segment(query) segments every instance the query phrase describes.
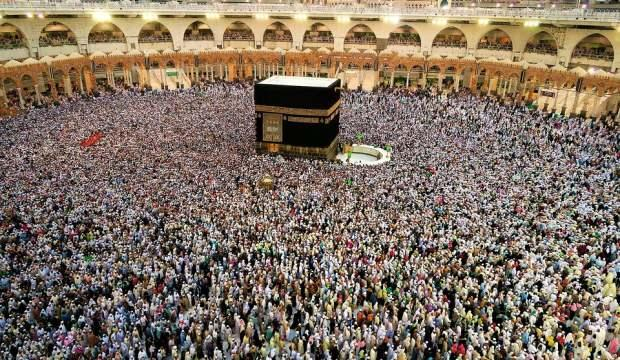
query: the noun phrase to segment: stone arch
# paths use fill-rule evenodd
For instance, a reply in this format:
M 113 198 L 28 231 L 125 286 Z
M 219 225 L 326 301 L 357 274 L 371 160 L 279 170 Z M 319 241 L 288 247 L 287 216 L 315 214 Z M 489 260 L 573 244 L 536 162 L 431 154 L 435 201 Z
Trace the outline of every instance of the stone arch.
M 346 44 L 376 44 L 376 36 L 374 31 L 366 24 L 360 23 L 350 28 L 345 35 L 344 42 Z
M 263 34 L 263 44 L 266 42 L 286 42 L 293 43 L 293 37 L 291 32 L 289 28 L 281 22 L 277 21 L 267 26 Z
M 530 37 L 527 41 L 525 47 L 523 51 L 525 53 L 537 53 L 544 54 L 557 55 L 558 49 L 557 42 L 555 38 L 549 32 L 545 31 L 539 31 Z
M 39 38 L 39 47 L 55 46 L 72 45 L 77 45 L 77 39 L 74 31 L 64 24 L 60 22 L 53 21 L 49 23 L 41 30 Z
M 167 26 L 157 21 L 152 21 L 144 24 L 139 31 L 138 40 L 139 43 L 151 43 L 172 42 L 172 36 L 170 31 Z
M 571 59 L 582 56 L 589 58 L 599 58 L 613 62 L 614 58 L 614 52 L 615 50 L 609 38 L 599 33 L 594 33 L 586 36 L 576 43 L 576 44 L 571 51 Z
M 14 25 L 10 23 L 3 23 L 0 27 L 0 49 L 9 49 L 22 48 L 27 47 L 27 39 L 24 33 L 21 29 Z
M 19 101 L 19 95 L 18 90 L 19 86 L 19 82 L 15 79 L 11 77 L 6 77 L 2 79 L 2 87 L 4 91 L 5 95 L 8 100 L 10 104 L 9 106 L 18 106 L 20 102 Z
M 410 26 L 405 24 L 398 27 L 389 33 L 388 45 L 400 45 L 417 46 L 421 46 L 421 39 L 420 35 L 417 30 Z
M 477 49 L 485 49 L 505 51 L 513 51 L 513 46 L 512 39 L 508 33 L 498 28 L 496 28 L 488 31 L 480 37 L 477 43 Z
M 115 24 L 111 22 L 101 22 L 94 25 L 89 32 L 88 37 L 88 44 L 99 43 L 126 43 L 126 37 L 124 32 Z
M 316 22 L 311 25 L 304 33 L 303 42 L 318 44 L 323 44 L 320 46 L 329 46 L 333 47 L 334 43 L 334 36 L 330 28 L 322 23 Z
M 254 33 L 250 27 L 245 23 L 241 21 L 234 21 L 228 26 L 224 32 L 223 39 L 225 41 L 255 41 L 255 37 Z
M 183 41 L 214 41 L 214 35 L 212 29 L 205 23 L 201 21 L 196 21 L 192 23 L 185 29 L 183 37 Z
M 468 41 L 465 34 L 462 30 L 454 26 L 450 26 L 443 29 L 436 34 L 433 39 L 432 43 L 432 47 L 452 47 L 467 48 Z

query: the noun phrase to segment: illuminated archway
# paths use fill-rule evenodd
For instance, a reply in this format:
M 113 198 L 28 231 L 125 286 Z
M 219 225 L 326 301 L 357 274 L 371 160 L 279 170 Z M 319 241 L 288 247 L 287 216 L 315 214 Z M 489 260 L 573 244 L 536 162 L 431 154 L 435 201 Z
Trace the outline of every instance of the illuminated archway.
M 196 21 L 188 26 L 184 33 L 184 41 L 214 41 L 214 36 L 212 31 L 208 25 L 200 21 Z
M 328 27 L 321 23 L 314 23 L 304 34 L 304 47 L 315 44 L 319 47 L 333 47 L 334 43 L 334 39 L 333 35 L 331 31 Z
M 391 45 L 419 46 L 421 45 L 421 41 L 419 33 L 412 28 L 411 26 L 407 25 L 403 25 L 393 31 L 389 33 L 388 44 Z
M 346 45 L 372 45 L 376 44 L 376 35 L 367 25 L 363 24 L 358 24 L 349 30 L 345 36 L 344 43 Z
M 126 39 L 125 35 L 119 27 L 114 24 L 110 23 L 98 23 L 93 27 L 89 33 L 88 38 L 88 44 L 103 43 L 125 43 Z
M 283 43 L 281 42 L 292 43 L 293 39 L 291 32 L 286 25 L 280 22 L 276 22 L 267 27 L 264 33 L 263 38 L 263 44 L 270 42 L 274 42 Z
M 478 43 L 477 49 L 495 50 L 500 51 L 512 51 L 512 41 L 509 35 L 504 31 L 499 29 L 495 29 L 488 32 L 482 36 Z
M 21 31 L 16 27 L 10 24 L 7 23 L 0 25 L 0 49 L 9 49 L 26 48 L 27 46 L 25 37 Z
M 61 23 L 57 22 L 52 22 L 47 25 L 42 31 L 39 38 L 39 47 L 50 47 L 72 45 L 77 45 L 77 40 L 74 32 L 65 25 Z
M 166 26 L 158 22 L 151 22 L 144 24 L 139 33 L 138 40 L 139 43 L 157 43 L 172 42 L 172 37 L 170 32 Z

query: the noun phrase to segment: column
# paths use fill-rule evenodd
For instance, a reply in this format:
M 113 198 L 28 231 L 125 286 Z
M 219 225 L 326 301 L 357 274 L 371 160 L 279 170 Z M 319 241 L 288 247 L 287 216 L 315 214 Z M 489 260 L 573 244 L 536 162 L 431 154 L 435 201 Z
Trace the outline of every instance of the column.
M 555 93 L 553 105 L 552 109 L 551 110 L 550 108 L 551 112 L 556 112 L 557 102 L 559 96 L 559 92 L 557 86 L 555 86 L 556 91 Z
M 257 65 L 255 63 L 253 66 L 253 78 L 255 82 L 257 80 L 257 76 L 256 75 L 258 71 Z
M 408 90 L 409 86 L 410 72 L 408 69 L 406 79 L 406 87 Z
M 83 95 L 84 91 L 83 80 L 83 76 L 80 72 L 80 74 L 78 74 L 78 78 L 80 90 L 80 94 L 81 92 Z
M 16 88 L 18 94 L 20 106 L 20 108 L 24 108 L 25 106 L 25 102 L 23 98 L 22 92 L 22 88 L 18 88 L 20 87 Z
M 65 94 L 68 96 L 72 96 L 72 85 L 70 79 L 71 78 L 67 75 L 64 75 L 64 79 L 63 77 L 65 89 Z
M 1 94 L 1 98 L 3 102 L 4 106 L 8 108 L 9 103 L 4 86 L 2 86 Z
M 529 85 L 529 81 L 526 80 L 524 83 L 524 85 L 521 94 L 522 100 L 525 99 L 527 94 Z
M 35 92 L 37 103 L 39 105 L 41 105 L 41 96 L 39 88 L 39 84 L 38 81 L 37 81 L 34 86 Z
M 362 67 L 360 67 L 360 69 L 358 71 L 358 87 L 360 87 L 361 89 L 363 78 Z
M 52 79 L 54 78 L 50 78 L 48 85 L 49 85 L 51 94 L 53 99 L 56 100 L 58 99 L 58 95 L 56 85 L 54 80 Z M 6 94 L 4 94 L 5 98 L 6 100 Z
M 391 71 L 390 80 L 390 87 L 393 87 L 394 85 L 394 80 L 395 74 L 394 70 Z
M 461 78 L 461 74 L 459 74 L 457 73 L 455 77 L 455 84 L 454 88 L 455 92 L 458 92 L 459 90 Z

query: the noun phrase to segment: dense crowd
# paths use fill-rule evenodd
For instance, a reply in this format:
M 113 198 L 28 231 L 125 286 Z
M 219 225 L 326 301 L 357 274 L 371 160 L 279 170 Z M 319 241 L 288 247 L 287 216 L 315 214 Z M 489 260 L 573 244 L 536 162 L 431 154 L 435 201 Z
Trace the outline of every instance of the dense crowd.
M 252 86 L 216 82 L 177 92 L 140 92 L 131 90 L 31 111 L 0 123 L 0 357 L 4 359 L 83 358 L 156 359 L 612 359 L 618 356 L 620 333 L 618 283 L 619 202 L 618 187 L 620 144 L 617 130 L 586 120 L 560 118 L 464 93 L 442 96 L 425 92 L 379 91 L 372 93 L 350 92 L 343 95 L 341 130 L 343 141 L 353 141 L 363 135 L 364 143 L 393 148 L 392 162 L 379 167 L 358 167 L 339 163 L 255 155 Z M 97 131 L 104 137 L 93 147 L 81 148 L 80 142 Z M 262 189 L 257 182 L 268 173 L 274 180 L 273 190 Z

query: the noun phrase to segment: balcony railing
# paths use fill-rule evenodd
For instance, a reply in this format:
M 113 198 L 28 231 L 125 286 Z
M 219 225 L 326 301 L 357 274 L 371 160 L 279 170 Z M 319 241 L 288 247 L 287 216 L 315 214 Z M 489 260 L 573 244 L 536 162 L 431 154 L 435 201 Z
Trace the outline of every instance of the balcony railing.
M 614 54 L 610 52 L 600 52 L 595 50 L 583 49 L 575 49 L 572 55 L 572 59 L 579 58 L 585 58 L 591 60 L 613 61 L 614 57 Z
M 353 37 L 351 38 L 345 38 L 344 40 L 344 44 L 348 44 L 369 45 L 375 45 L 377 41 L 376 38 L 370 38 L 372 37 L 364 38 L 359 38 Z
M 330 6 L 322 5 L 287 4 L 262 4 L 254 3 L 244 4 L 218 3 L 210 4 L 167 2 L 84 2 L 55 0 L 14 1 L 8 0 L 0 4 L 0 10 L 9 14 L 17 14 L 21 12 L 42 11 L 51 14 L 63 14 L 90 13 L 95 10 L 106 10 L 117 14 L 138 13 L 150 11 L 174 14 L 210 13 L 233 14 L 241 13 L 246 14 L 264 13 L 271 14 L 288 14 L 293 15 L 301 12 L 314 14 L 357 15 L 396 15 L 413 17 L 490 18 L 520 18 L 527 20 L 534 18 L 538 19 L 576 21 L 596 21 L 615 22 L 620 20 L 620 11 L 584 9 L 576 8 L 567 10 L 536 8 L 456 8 L 442 9 L 435 7 L 416 8 L 392 6 L 339 5 Z
M 27 47 L 25 43 L 22 39 L 0 39 L 0 49 L 5 50 L 16 49 L 21 48 L 25 48 Z
M 456 48 L 467 48 L 467 44 L 463 42 L 450 42 L 440 41 L 437 41 L 433 42 L 432 47 L 437 47 Z
M 77 42 L 75 38 L 67 37 L 55 37 L 43 36 L 39 38 L 39 46 L 42 47 L 53 47 L 71 45 L 77 45 Z
M 95 43 L 125 43 L 126 41 L 125 37 L 121 35 L 117 35 L 95 34 L 91 34 L 90 36 L 89 34 L 88 42 L 92 44 Z
M 172 42 L 172 37 L 169 35 L 150 35 L 148 36 L 139 36 L 139 38 L 138 42 L 141 43 L 159 43 Z
M 420 40 L 411 38 L 410 39 L 404 38 L 391 38 L 389 39 L 388 40 L 388 45 L 400 45 L 417 46 L 421 46 L 421 44 Z
M 555 48 L 547 46 L 535 46 L 527 45 L 525 51 L 525 53 L 543 54 L 546 55 L 553 55 L 557 54 L 557 48 Z
M 490 50 L 505 51 L 512 51 L 512 45 L 506 44 L 498 44 L 484 43 L 478 45 L 478 49 Z
M 334 39 L 333 36 L 305 36 L 304 38 L 304 42 L 319 43 L 334 43 Z
M 185 35 L 184 37 L 184 41 L 214 41 L 214 37 L 211 33 L 210 35 Z
M 263 41 L 280 42 L 292 42 L 293 40 L 292 35 L 288 34 L 284 35 L 271 33 L 265 33 L 263 40 Z
M 251 33 L 231 32 L 226 32 L 223 37 L 224 41 L 254 41 L 254 37 Z

